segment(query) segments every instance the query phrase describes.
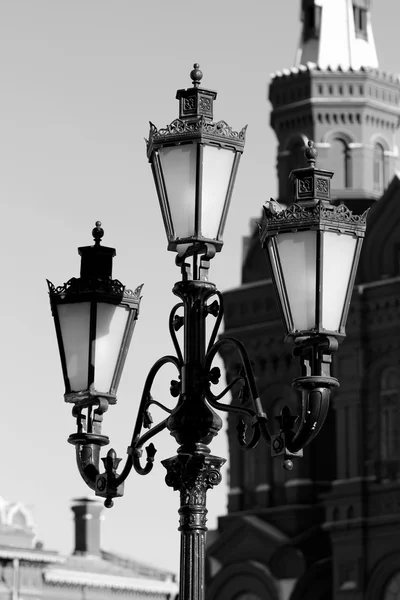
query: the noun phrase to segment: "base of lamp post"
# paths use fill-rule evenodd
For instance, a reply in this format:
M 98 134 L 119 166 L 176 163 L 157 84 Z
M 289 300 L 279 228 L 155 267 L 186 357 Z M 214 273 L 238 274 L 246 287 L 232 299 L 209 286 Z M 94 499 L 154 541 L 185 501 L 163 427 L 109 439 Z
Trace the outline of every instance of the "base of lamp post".
M 210 450 L 205 444 L 195 444 L 191 449 L 181 446 L 176 456 L 162 461 L 163 466 L 167 469 L 166 481 L 167 485 L 180 492 L 180 506 L 179 513 L 180 517 L 181 547 L 180 570 L 180 585 L 179 600 L 205 600 L 205 538 L 207 529 L 206 524 L 207 519 L 206 496 L 208 490 L 219 484 L 222 478 L 220 468 L 227 460 L 210 454 Z

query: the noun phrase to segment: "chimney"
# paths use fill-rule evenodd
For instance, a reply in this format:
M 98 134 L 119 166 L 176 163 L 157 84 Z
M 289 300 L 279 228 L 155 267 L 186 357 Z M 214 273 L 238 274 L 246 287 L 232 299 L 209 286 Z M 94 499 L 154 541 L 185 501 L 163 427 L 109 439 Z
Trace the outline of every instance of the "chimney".
M 89 498 L 79 498 L 74 500 L 71 508 L 74 513 L 75 519 L 75 543 L 74 554 L 100 556 L 100 529 L 101 513 L 104 506 L 96 500 Z

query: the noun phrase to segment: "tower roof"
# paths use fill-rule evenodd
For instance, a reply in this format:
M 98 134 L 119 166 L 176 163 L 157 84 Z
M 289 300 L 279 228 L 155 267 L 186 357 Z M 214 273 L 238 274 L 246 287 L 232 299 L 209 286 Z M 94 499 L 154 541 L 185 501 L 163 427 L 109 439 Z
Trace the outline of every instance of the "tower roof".
M 344 70 L 351 69 L 357 70 L 363 67 L 378 68 L 378 60 L 372 31 L 370 5 L 370 0 L 302 0 L 302 16 L 303 28 L 295 62 L 296 67 L 310 63 L 315 63 L 322 69 L 335 69 L 339 67 Z

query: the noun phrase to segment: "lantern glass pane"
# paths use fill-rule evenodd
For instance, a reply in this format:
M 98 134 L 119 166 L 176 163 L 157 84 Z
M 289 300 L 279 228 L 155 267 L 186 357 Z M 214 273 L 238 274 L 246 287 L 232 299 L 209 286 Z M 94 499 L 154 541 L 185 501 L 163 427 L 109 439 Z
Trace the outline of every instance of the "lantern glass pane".
M 205 145 L 203 151 L 203 167 L 202 200 L 201 231 L 202 236 L 211 239 L 216 239 L 223 211 L 234 162 L 235 152 L 228 149 Z
M 76 392 L 88 389 L 88 372 L 89 350 L 90 324 L 90 302 L 78 302 L 57 305 L 58 314 L 64 349 L 67 373 L 70 385 L 71 391 Z
M 93 344 L 95 344 L 94 351 L 94 360 L 95 370 L 94 387 L 97 392 L 109 393 L 112 381 L 115 371 L 130 311 L 124 306 L 116 305 L 105 303 L 97 303 L 96 335 Z
M 314 329 L 316 319 L 316 231 L 301 231 L 297 232 L 278 233 L 277 238 L 277 247 L 290 310 L 292 315 L 294 330 L 300 331 Z
M 165 184 L 167 197 L 171 215 L 174 230 L 176 238 L 182 238 L 193 236 L 195 232 L 195 204 L 196 182 L 196 164 L 197 144 L 185 144 L 183 145 L 160 148 L 159 153 L 160 161 Z
M 322 257 L 323 261 L 322 282 L 322 325 L 324 329 L 331 331 L 338 331 L 339 329 L 351 273 L 356 248 L 357 236 L 336 232 L 324 231 L 322 234 Z

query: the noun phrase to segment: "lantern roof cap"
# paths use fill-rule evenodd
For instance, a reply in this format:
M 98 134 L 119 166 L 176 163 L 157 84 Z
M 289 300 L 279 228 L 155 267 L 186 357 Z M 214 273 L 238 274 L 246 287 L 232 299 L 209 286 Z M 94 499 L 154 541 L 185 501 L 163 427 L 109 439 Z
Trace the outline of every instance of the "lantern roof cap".
M 134 290 L 128 289 L 120 280 L 112 278 L 113 259 L 116 254 L 115 248 L 102 246 L 101 242 L 104 232 L 100 221 L 96 221 L 92 233 L 95 245 L 79 247 L 78 252 L 81 258 L 80 278 L 73 277 L 62 285 L 56 286 L 47 280 L 50 296 L 55 302 L 92 300 L 95 294 L 98 300 L 102 299 L 113 304 L 122 304 L 139 308 L 141 297 L 142 284 Z
M 331 180 L 334 173 L 323 169 L 316 168 L 317 151 L 312 140 L 308 140 L 308 146 L 304 153 L 308 163 L 307 167 L 300 168 L 292 170 L 289 177 L 293 184 L 293 202 L 299 202 L 303 205 L 308 205 L 313 206 L 320 201 L 327 205 L 331 203 L 330 190 Z
M 176 97 L 179 101 L 179 118 L 186 121 L 197 120 L 200 116 L 211 121 L 213 118 L 213 103 L 217 96 L 217 92 L 208 89 L 200 88 L 200 83 L 203 77 L 203 74 L 198 63 L 194 63 L 190 76 L 192 80 L 193 87 L 185 89 L 179 89 L 176 93 Z
M 267 238 L 277 234 L 291 231 L 312 230 L 325 230 L 356 235 L 358 237 L 364 237 L 366 228 L 366 222 L 369 208 L 362 215 L 354 214 L 343 204 L 337 206 L 319 201 L 313 206 L 307 205 L 297 202 L 292 203 L 289 207 L 284 207 L 272 199 L 264 203 L 263 210 L 263 218 L 259 226 L 259 232 L 262 244 L 266 242 Z
M 190 74 L 192 79 L 193 87 L 186 89 L 177 90 L 176 97 L 180 104 L 179 118 L 174 119 L 171 123 L 164 128 L 158 129 L 151 121 L 148 141 L 146 140 L 148 160 L 152 162 L 153 152 L 165 146 L 179 145 L 189 143 L 200 143 L 216 145 L 220 147 L 242 152 L 244 148 L 247 125 L 239 131 L 235 131 L 223 120 L 213 123 L 213 102 L 217 96 L 217 92 L 199 87 L 203 74 L 198 63 L 194 63 L 194 67 Z
M 112 279 L 112 266 L 113 258 L 116 254 L 115 248 L 101 246 L 101 241 L 104 235 L 104 231 L 100 221 L 96 221 L 95 226 L 92 231 L 95 244 L 91 246 L 78 247 L 78 252 L 81 258 L 80 278 L 92 279 L 96 278 L 101 279 Z
M 279 232 L 306 229 L 326 229 L 352 233 L 361 237 L 365 234 L 367 211 L 360 215 L 355 215 L 344 205 L 334 206 L 331 202 L 330 191 L 333 172 L 316 168 L 317 151 L 312 140 L 309 140 L 304 154 L 310 166 L 293 170 L 289 176 L 293 184 L 293 201 L 288 207 L 281 204 L 272 199 L 264 203 L 263 220 L 259 226 L 262 243 L 264 243 L 266 238 Z

